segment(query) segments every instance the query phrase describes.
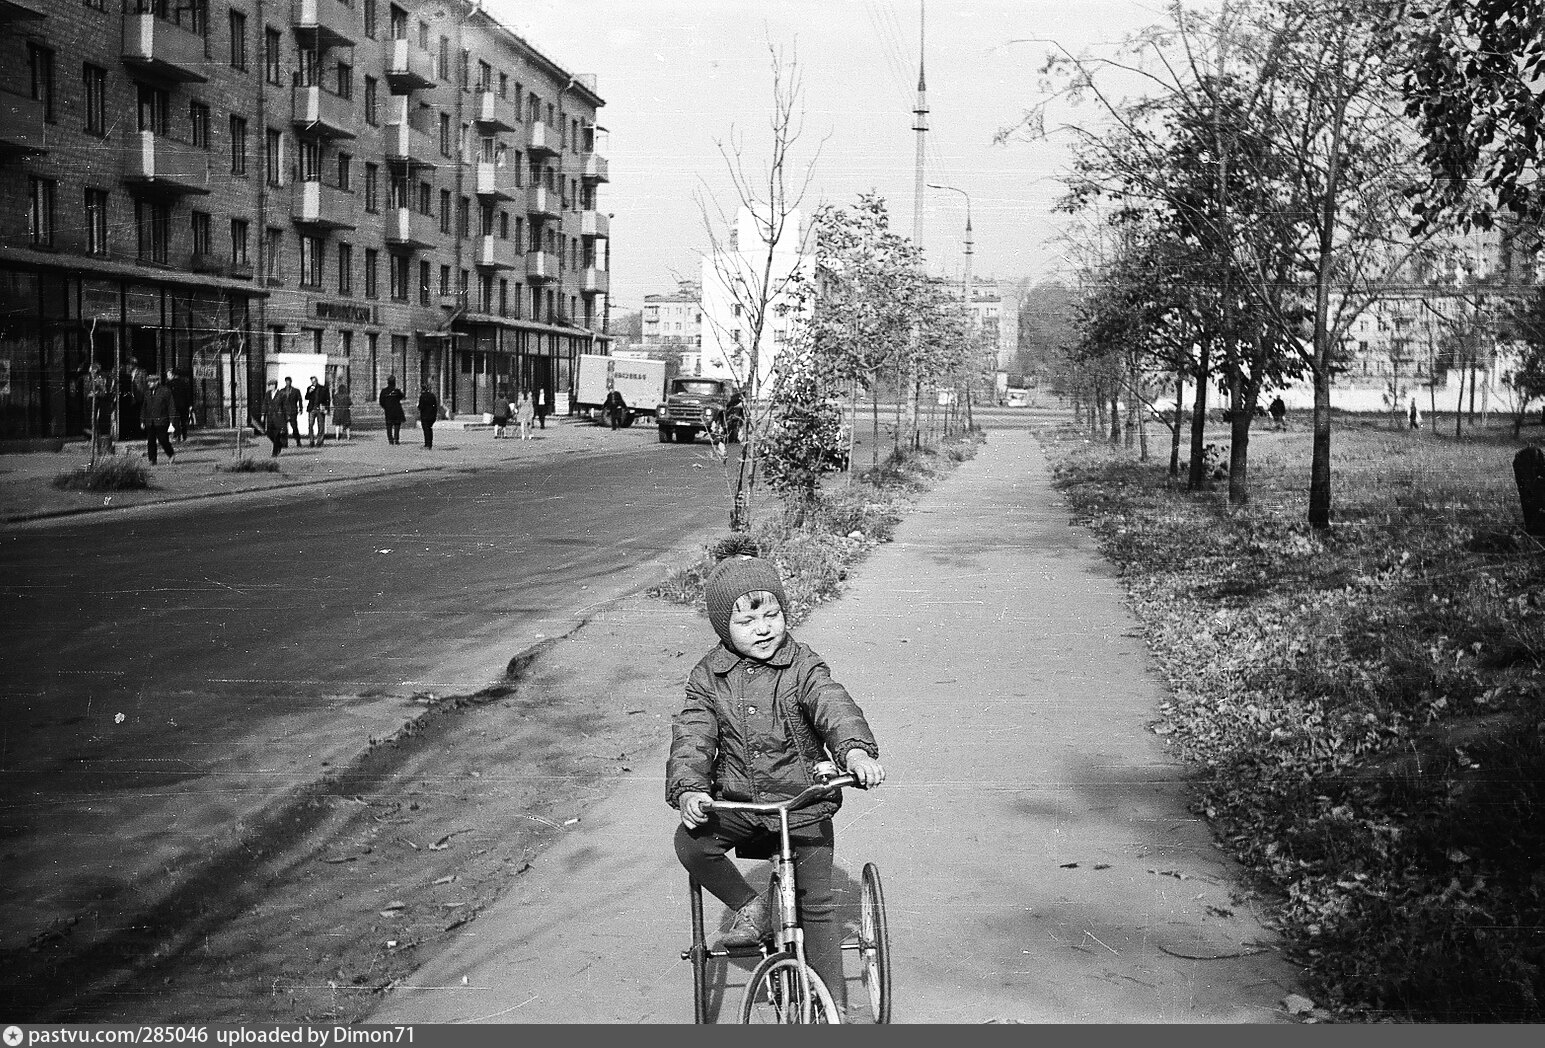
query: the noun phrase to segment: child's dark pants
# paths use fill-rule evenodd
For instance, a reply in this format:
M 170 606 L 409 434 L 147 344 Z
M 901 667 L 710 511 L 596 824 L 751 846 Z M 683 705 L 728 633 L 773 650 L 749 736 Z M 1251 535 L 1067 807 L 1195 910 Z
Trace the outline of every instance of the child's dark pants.
M 841 958 L 841 930 L 835 922 L 835 904 L 831 884 L 834 848 L 833 824 L 829 819 L 789 831 L 794 852 L 797 899 L 808 961 L 829 988 L 838 1006 L 846 1010 L 847 997 Z M 676 853 L 683 866 L 702 887 L 732 910 L 739 910 L 760 893 L 747 882 L 727 852 L 742 844 L 741 854 L 759 858 L 777 854 L 778 831 L 769 829 L 758 819 L 739 812 L 716 812 L 703 825 L 691 830 L 678 823 L 675 838 Z M 776 902 L 770 909 L 776 921 Z

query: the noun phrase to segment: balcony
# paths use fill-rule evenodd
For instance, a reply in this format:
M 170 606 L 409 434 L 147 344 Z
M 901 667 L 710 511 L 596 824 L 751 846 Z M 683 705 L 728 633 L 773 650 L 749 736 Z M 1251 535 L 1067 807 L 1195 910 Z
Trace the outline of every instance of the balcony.
M 557 131 L 545 123 L 538 121 L 533 121 L 530 126 L 527 141 L 527 152 L 533 156 L 556 155 L 560 154 L 560 137 Z
M 609 272 L 595 267 L 586 267 L 581 272 L 580 292 L 585 295 L 605 294 L 609 292 Z
M 43 19 L 47 17 L 45 6 L 50 0 L 0 0 L 0 24 Z
M 389 161 L 420 168 L 435 168 L 441 158 L 436 144 L 429 133 L 414 127 L 407 121 L 405 106 L 402 111 L 392 117 L 385 126 L 385 151 Z
M 484 132 L 507 132 L 515 130 L 517 125 L 515 108 L 513 102 L 507 98 L 500 98 L 496 92 L 489 90 L 483 90 L 476 93 L 473 108 L 473 119 Z
M 357 124 L 352 101 L 330 92 L 318 86 L 297 86 L 292 89 L 292 119 L 297 131 L 329 138 L 353 138 L 356 134 Z
M 432 60 L 429 53 L 413 45 L 405 38 L 391 41 L 385 73 L 390 93 L 402 95 L 416 90 L 434 86 Z
M 45 111 L 43 102 L 23 95 L 0 91 L 0 155 L 36 154 L 45 152 Z
M 225 258 L 211 253 L 203 252 L 192 252 L 189 261 L 189 269 L 195 273 L 223 276 L 227 270 L 228 263 Z
M 432 247 L 438 235 L 436 221 L 430 216 L 420 214 L 409 208 L 400 207 L 388 210 L 385 234 L 385 239 L 389 244 L 401 248 L 418 249 Z
M 156 191 L 171 194 L 208 194 L 211 177 L 211 154 L 206 150 L 148 131 L 130 131 L 125 133 L 124 158 L 124 181 L 140 191 Z
M 604 183 L 609 181 L 608 166 L 607 158 L 594 153 L 588 153 L 583 155 L 581 178 L 587 182 L 598 183 Z
M 522 191 L 517 182 L 518 172 L 510 165 L 500 165 L 490 161 L 478 161 L 475 171 L 475 193 L 479 196 L 505 200 L 514 200 L 520 198 Z
M 580 233 L 581 237 L 600 238 L 609 238 L 609 218 L 607 214 L 592 210 L 580 211 Z
M 561 213 L 561 200 L 556 192 L 541 186 L 531 186 L 527 192 L 527 210 L 533 217 L 548 218 L 558 218 Z
M 488 234 L 476 239 L 475 266 L 500 269 L 515 269 L 520 263 L 520 254 L 514 241 Z
M 307 49 L 341 46 L 353 46 L 362 34 L 360 17 L 356 8 L 340 0 L 292 0 L 292 23 L 297 37 Z
M 149 13 L 124 13 L 122 39 L 122 61 L 137 73 L 164 80 L 186 82 L 202 82 L 206 80 L 203 70 L 206 64 L 205 41 L 202 36 Z
M 296 225 L 306 225 L 322 229 L 354 229 L 357 224 L 358 208 L 354 193 L 317 181 L 302 181 L 292 185 L 291 218 Z
M 526 255 L 526 269 L 527 281 L 535 283 L 545 283 L 557 280 L 559 273 L 558 259 L 556 254 L 543 251 L 528 251 Z

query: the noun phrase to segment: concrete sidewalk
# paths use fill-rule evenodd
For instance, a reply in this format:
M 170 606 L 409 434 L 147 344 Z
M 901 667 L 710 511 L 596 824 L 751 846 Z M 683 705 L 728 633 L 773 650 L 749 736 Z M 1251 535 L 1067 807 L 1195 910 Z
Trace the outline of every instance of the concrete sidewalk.
M 151 471 L 151 489 L 113 492 L 62 491 L 52 486 L 56 476 L 90 464 L 90 443 L 79 439 L 59 451 L 0 455 L 0 522 L 11 524 L 93 512 L 273 490 L 327 482 L 388 479 L 428 471 L 466 470 L 557 454 L 616 449 L 619 443 L 655 442 L 653 426 L 636 426 L 617 432 L 577 417 L 549 416 L 546 428 L 534 428 L 532 440 L 508 439 L 494 439 L 492 427 L 473 422 L 468 429 L 459 420 L 437 423 L 433 450 L 423 448 L 420 428 L 404 424 L 400 445 L 388 445 L 384 429 L 356 430 L 349 441 L 326 440 L 321 448 L 291 444 L 274 460 L 266 437 L 243 434 L 243 457 L 278 463 L 279 472 L 232 473 L 225 468 L 236 460 L 236 436 L 231 430 L 196 430 L 184 444 L 174 444 L 175 460 L 169 463 L 163 453 L 157 465 L 149 465 L 144 441 L 118 441 L 115 456 L 141 462 Z
M 1049 485 L 1043 457 L 1029 432 L 999 430 L 978 455 L 921 500 L 889 543 L 860 566 L 841 601 L 817 611 L 796 633 L 822 654 L 864 707 L 881 745 L 888 785 L 870 793 L 850 791 L 838 820 L 838 885 L 847 920 L 855 920 L 860 869 L 872 860 L 882 872 L 889 918 L 896 1023 L 1064 1022 L 1287 1022 L 1280 1003 L 1298 976 L 1253 913 L 1235 868 L 1214 847 L 1204 824 L 1188 813 L 1183 771 L 1148 728 L 1163 697 L 1118 584 Z M 667 738 L 535 864 L 513 889 L 394 991 L 368 1022 L 691 1022 L 691 968 L 677 957 L 688 941 L 686 879 L 668 844 L 676 816 L 663 802 Z M 713 966 L 709 977 L 722 991 L 721 1021 L 732 1021 L 748 968 Z M 862 1022 L 864 993 L 850 954 L 849 992 Z M 651 629 L 646 608 L 620 617 Z M 662 710 L 679 704 L 679 692 L 659 699 Z M 710 923 L 722 909 L 709 899 Z

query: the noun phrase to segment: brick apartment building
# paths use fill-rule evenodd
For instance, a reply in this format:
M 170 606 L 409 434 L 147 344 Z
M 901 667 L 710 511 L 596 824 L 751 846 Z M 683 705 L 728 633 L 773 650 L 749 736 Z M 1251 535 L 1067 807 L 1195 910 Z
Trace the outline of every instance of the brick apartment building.
M 570 74 L 467 0 L 0 0 L 0 439 L 73 436 L 86 430 L 83 372 L 93 357 L 108 374 L 126 375 L 132 362 L 160 372 L 176 368 L 195 378 L 197 420 L 224 426 L 255 411 L 270 367 L 282 353 L 325 354 L 328 383 L 349 382 L 358 413 L 367 415 L 388 375 L 411 391 L 427 381 L 454 413 L 486 411 L 499 384 L 545 390 L 548 404 L 564 409 L 577 353 L 604 351 L 608 292 L 608 217 L 597 201 L 607 177 L 594 77 Z

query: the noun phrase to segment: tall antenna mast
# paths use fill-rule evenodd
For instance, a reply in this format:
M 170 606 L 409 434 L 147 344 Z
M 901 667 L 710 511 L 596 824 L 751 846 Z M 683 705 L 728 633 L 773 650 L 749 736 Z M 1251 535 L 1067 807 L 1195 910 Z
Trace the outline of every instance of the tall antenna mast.
M 926 86 L 924 73 L 925 13 L 924 2 L 920 0 L 920 33 L 919 72 L 916 104 L 914 110 L 915 117 L 913 128 L 916 133 L 916 146 L 913 239 L 914 244 L 920 251 L 923 243 L 923 223 L 925 137 L 928 127 L 928 108 L 926 100 Z

